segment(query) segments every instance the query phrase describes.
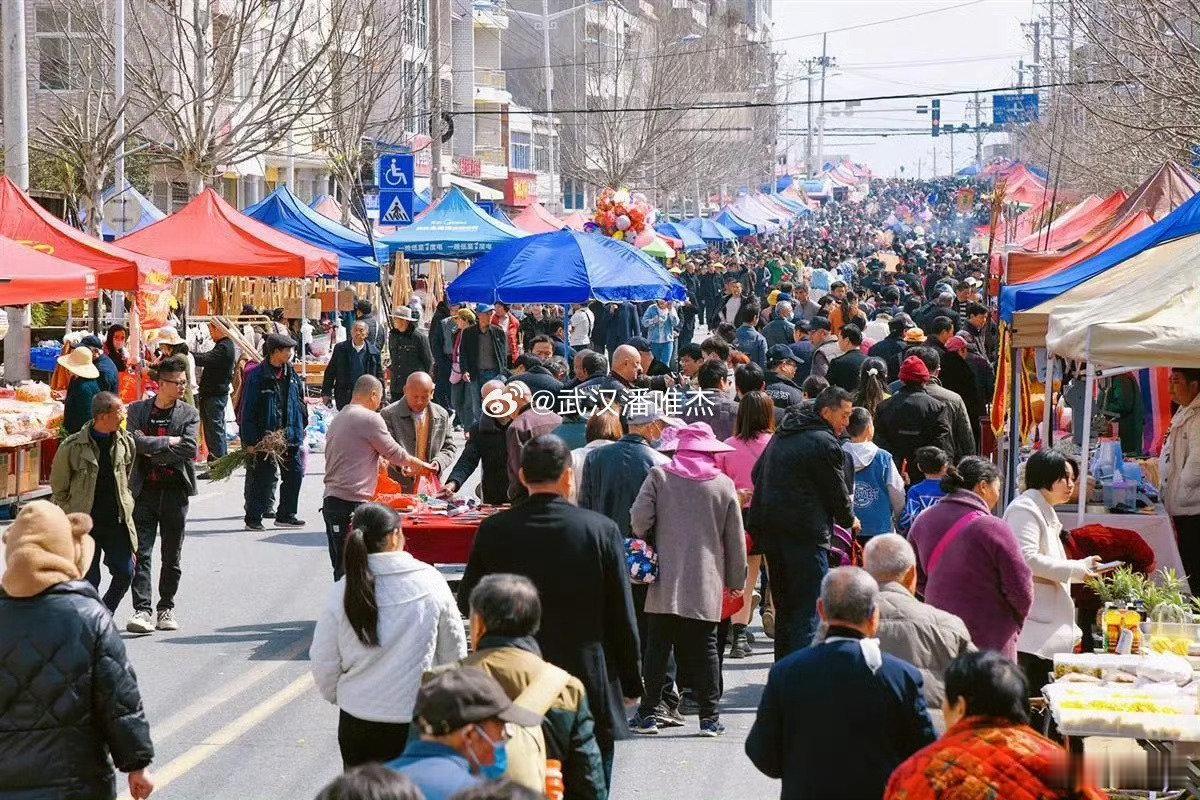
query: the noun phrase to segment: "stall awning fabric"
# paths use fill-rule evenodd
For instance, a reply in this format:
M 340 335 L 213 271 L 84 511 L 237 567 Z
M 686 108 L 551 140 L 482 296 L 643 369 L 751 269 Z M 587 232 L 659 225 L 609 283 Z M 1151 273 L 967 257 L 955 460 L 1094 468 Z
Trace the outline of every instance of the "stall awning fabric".
M 687 296 L 686 289 L 655 260 L 628 244 L 605 236 L 566 230 L 530 236 L 499 244 L 473 264 L 446 288 L 450 303 L 476 302 L 483 303 L 584 303 L 594 299 L 604 302 L 647 301 L 664 298 L 683 301 Z
M 1163 243 L 1200 232 L 1200 193 L 1157 223 L 1087 260 L 1042 281 L 1003 288 L 1000 299 L 1000 314 L 1005 321 L 1011 321 L 1015 313 L 1030 309 L 1058 296 L 1144 251 Z M 1170 288 L 1164 283 L 1160 288 Z
M 1053 250 L 1058 248 L 1057 241 L 1060 231 L 1072 227 L 1079 220 L 1091 219 L 1091 214 L 1106 201 L 1094 194 L 1088 196 L 1081 202 L 1061 213 L 1047 226 L 1042 219 L 1042 226 L 1016 241 L 1012 246 L 1029 251 Z M 1124 193 L 1112 206 L 1114 210 L 1125 198 Z
M 390 253 L 401 252 L 412 258 L 423 259 L 450 258 L 467 258 L 486 253 L 499 244 L 526 236 L 526 232 L 500 222 L 467 198 L 459 188 L 455 187 L 448 192 L 418 220 L 380 239 L 381 244 L 386 246 Z
M 650 243 L 640 248 L 642 252 L 655 258 L 664 259 L 669 259 L 675 256 L 675 251 L 669 243 L 660 235 L 656 235 Z
M 8 177 L 0 177 L 0 235 L 21 243 L 28 243 L 61 260 L 93 270 L 99 289 L 133 291 L 147 285 L 159 287 L 169 282 L 170 268 L 166 260 L 127 249 L 124 245 L 114 245 L 88 235 L 58 219 L 16 186 Z
M 326 218 L 341 224 L 342 214 L 342 205 L 330 195 L 322 195 L 312 202 L 309 207 Z M 363 223 L 357 218 L 352 213 L 346 226 L 357 233 L 362 234 L 364 230 Z
M 540 233 L 553 232 L 567 227 L 563 220 L 559 219 L 552 214 L 540 203 L 533 203 L 512 219 L 512 224 L 516 227 L 529 233 Z M 579 230 L 583 229 L 580 223 Z
M 326 217 L 303 203 L 285 186 L 281 186 L 261 201 L 245 209 L 243 213 L 248 217 L 333 254 L 338 258 L 337 276 L 340 280 L 360 282 L 378 282 L 380 269 L 374 259 L 374 252 L 368 237 Z
M 706 249 L 707 245 L 704 239 L 690 228 L 681 223 L 672 223 L 668 222 L 655 225 L 655 231 L 660 234 L 680 241 L 685 252 L 699 251 Z
M 1139 211 L 1146 211 L 1155 222 L 1162 219 L 1200 191 L 1200 181 L 1180 165 L 1172 161 L 1168 161 L 1131 193 L 1124 205 L 1118 211 L 1119 216 L 1130 215 Z
M 592 220 L 590 216 L 578 211 L 569 215 L 562 220 L 564 226 L 569 229 L 582 232 L 586 223 Z
M 1043 280 L 1096 255 L 1152 225 L 1153 221 L 1148 213 L 1140 212 L 1129 219 L 1109 228 L 1102 234 L 1071 249 L 1046 253 L 1008 253 L 1008 269 L 1007 278 L 1010 285 L 1034 282 Z
M 1105 366 L 1146 367 L 1158 366 L 1200 368 L 1200 246 L 1200 235 L 1192 235 L 1149 248 L 1053 300 L 1046 339 L 1048 351 L 1066 358 L 1089 360 Z
M 756 226 L 752 225 L 741 219 L 731 212 L 728 207 L 719 214 L 713 219 L 717 222 L 723 225 L 739 237 L 755 236 L 759 231 Z
M 118 240 L 120 245 L 134 251 L 156 256 L 169 262 L 174 276 L 297 278 L 337 275 L 337 256 L 251 218 L 236 210 L 211 188 L 207 188 L 181 210 L 142 230 Z
M 0 238 L 0 306 L 19 305 L 42 302 L 53 302 L 96 298 L 98 291 L 97 273 L 92 269 L 71 263 L 39 251 L 28 245 L 5 237 Z
M 718 244 L 736 241 L 737 235 L 727 227 L 712 219 L 700 217 L 685 219 L 681 224 L 691 230 L 707 243 Z

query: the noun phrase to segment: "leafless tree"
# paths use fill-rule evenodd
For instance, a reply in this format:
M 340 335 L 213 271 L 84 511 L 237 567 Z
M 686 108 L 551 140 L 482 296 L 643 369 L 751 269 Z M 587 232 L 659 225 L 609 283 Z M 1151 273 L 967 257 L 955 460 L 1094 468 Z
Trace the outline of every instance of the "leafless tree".
M 425 112 L 420 103 L 428 77 L 426 49 L 420 41 L 424 0 L 354 0 L 344 10 L 337 45 L 329 49 L 329 105 L 339 111 L 327 118 L 322 127 L 320 141 L 330 160 L 330 169 L 347 201 L 342 204 L 343 223 L 348 223 L 352 212 L 368 227 L 361 176 L 374 157 L 377 143 L 401 143 L 409 133 L 418 129 L 417 116 Z
M 352 0 L 290 0 L 281 3 L 258 0 L 133 0 L 127 12 L 129 105 L 148 115 L 157 159 L 182 171 L 192 193 L 196 193 L 223 168 L 260 155 L 287 141 L 301 149 L 311 145 L 321 122 L 335 111 L 329 104 L 332 62 L 326 55 L 336 42 L 345 8 Z M 92 43 L 111 57 L 113 39 L 97 14 L 83 16 L 95 22 L 91 32 Z M 81 6 L 96 6 L 87 0 L 61 0 Z

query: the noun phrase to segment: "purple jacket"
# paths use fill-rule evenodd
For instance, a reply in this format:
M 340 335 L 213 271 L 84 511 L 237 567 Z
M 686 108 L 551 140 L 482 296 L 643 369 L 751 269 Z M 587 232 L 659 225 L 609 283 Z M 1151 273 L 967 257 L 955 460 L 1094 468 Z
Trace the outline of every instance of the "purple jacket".
M 1003 519 L 991 515 L 984 501 L 973 492 L 961 490 L 948 495 L 936 505 L 922 512 L 913 523 L 909 537 L 917 553 L 921 572 L 926 575 L 925 601 L 935 607 L 959 616 L 965 624 L 975 645 L 981 650 L 996 650 L 1015 661 L 1017 639 L 1033 599 L 1032 576 L 1010 527 Z M 941 539 L 965 513 L 981 510 L 986 515 L 973 521 L 946 546 L 932 575 L 928 575 L 927 562 Z

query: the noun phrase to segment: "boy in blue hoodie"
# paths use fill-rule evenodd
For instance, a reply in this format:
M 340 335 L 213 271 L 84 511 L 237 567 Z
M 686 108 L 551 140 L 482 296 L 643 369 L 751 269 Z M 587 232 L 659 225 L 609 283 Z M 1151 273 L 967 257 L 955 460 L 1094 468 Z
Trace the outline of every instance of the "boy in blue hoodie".
M 904 482 L 891 455 L 874 444 L 874 427 L 870 411 L 861 407 L 854 407 L 847 430 L 848 440 L 842 447 L 852 458 L 854 470 L 854 512 L 862 526 L 859 538 L 865 540 L 878 535 L 895 532 L 894 519 L 904 509 Z
M 927 446 L 916 449 L 915 456 L 918 466 L 925 479 L 911 487 L 907 493 L 904 509 L 899 520 L 900 533 L 906 536 L 917 514 L 938 502 L 944 495 L 940 485 L 940 480 L 946 476 L 950 458 L 943 450 L 934 446 Z

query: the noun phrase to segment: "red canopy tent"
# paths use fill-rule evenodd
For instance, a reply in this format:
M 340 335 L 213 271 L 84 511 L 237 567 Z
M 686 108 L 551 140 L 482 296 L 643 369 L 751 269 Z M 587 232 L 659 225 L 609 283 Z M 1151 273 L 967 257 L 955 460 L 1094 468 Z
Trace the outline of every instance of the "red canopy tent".
M 1065 213 L 1048 226 L 1036 231 L 1017 243 L 1018 247 L 1031 252 L 1060 250 L 1069 247 L 1079 240 L 1086 238 L 1088 232 L 1098 227 L 1107 227 L 1113 220 L 1118 210 L 1129 197 L 1123 190 L 1119 190 L 1101 201 L 1097 196 L 1095 202 L 1091 202 L 1093 195 Z
M 569 229 L 582 232 L 586 222 L 591 221 L 591 217 L 581 212 L 575 212 L 562 219 L 563 224 Z
M 337 274 L 338 264 L 337 256 L 249 218 L 232 207 L 211 188 L 207 188 L 180 211 L 119 240 L 122 246 L 139 253 L 151 254 L 169 261 L 172 275 L 196 277 L 246 277 L 303 278 Z
M 0 306 L 95 298 L 97 294 L 97 274 L 94 270 L 71 263 L 11 239 L 0 237 L 0 263 L 4 264 L 0 272 Z
M 1114 226 L 1109 227 L 1104 233 L 1068 250 L 1042 253 L 1012 253 L 1008 255 L 1008 283 L 1013 284 L 1039 281 L 1084 261 L 1150 226 L 1154 221 L 1147 212 L 1142 211 Z
M 512 224 L 518 228 L 532 234 L 560 231 L 565 227 L 564 222 L 553 215 L 540 203 L 533 203 L 525 208 L 521 213 L 512 218 Z
M 1159 221 L 1200 191 L 1200 182 L 1189 172 L 1173 161 L 1168 161 L 1129 195 L 1127 200 L 1118 211 L 1118 217 L 1130 216 L 1139 211 L 1146 211 L 1155 222 Z
M 93 279 L 100 289 L 127 291 L 135 291 L 146 284 L 163 285 L 169 278 L 169 267 L 166 261 L 110 244 L 89 235 L 56 218 L 31 198 L 7 177 L 0 177 L 0 235 L 17 242 L 34 245 L 63 262 L 88 268 L 93 271 Z

